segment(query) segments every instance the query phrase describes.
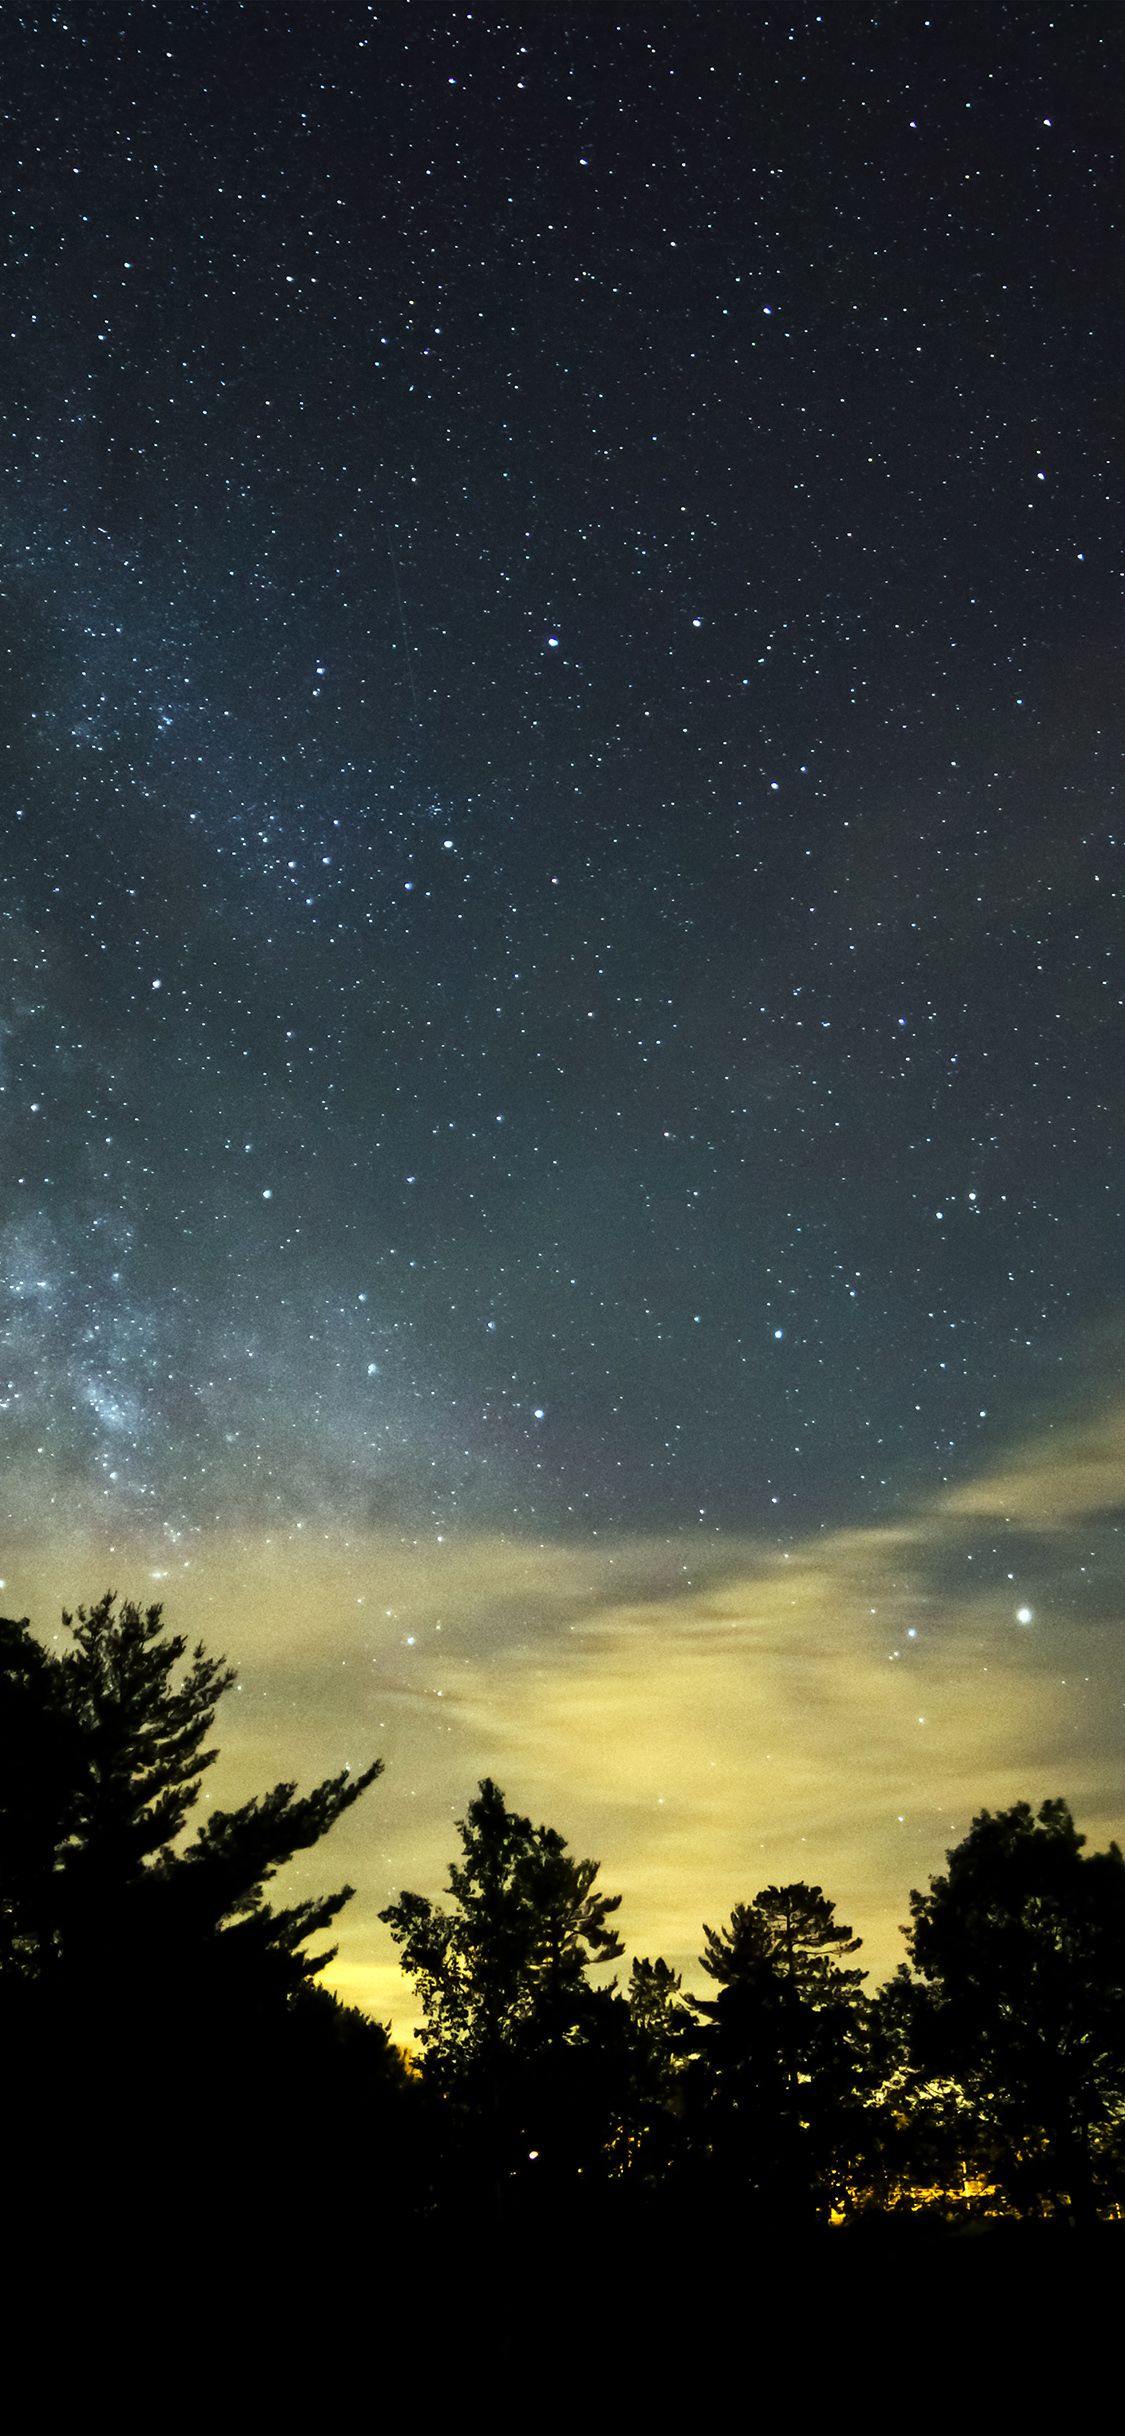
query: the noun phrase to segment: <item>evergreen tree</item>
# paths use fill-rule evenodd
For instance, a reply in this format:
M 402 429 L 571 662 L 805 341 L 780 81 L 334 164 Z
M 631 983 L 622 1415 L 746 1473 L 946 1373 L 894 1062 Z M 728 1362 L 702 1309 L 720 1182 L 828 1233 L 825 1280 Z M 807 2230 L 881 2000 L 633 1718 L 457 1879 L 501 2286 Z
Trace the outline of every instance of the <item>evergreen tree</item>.
M 351 1888 L 273 1909 L 263 1891 L 281 1866 L 320 1839 L 380 1773 L 379 1761 L 355 1776 L 345 1769 L 301 1797 L 289 1782 L 232 1810 L 214 1810 L 185 1841 L 203 1776 L 217 1754 L 207 1744 L 218 1702 L 235 1678 L 222 1662 L 164 1632 L 159 1604 L 143 1609 L 108 1592 L 94 1607 L 63 1618 L 69 1644 L 57 1652 L 36 1642 L 27 1623 L 0 1622 L 0 2009 L 11 2033 L 41 2055 L 76 2041 L 111 2079 L 115 2058 L 132 2039 L 134 2074 L 142 2070 L 135 2029 L 143 2017 L 150 2030 L 150 2053 L 254 2038 L 266 2016 L 280 2016 L 331 1955 L 306 1951 L 306 1941 L 327 1927 L 351 1895 Z
M 611 1990 L 590 1985 L 589 1970 L 620 1955 L 622 1946 L 610 1922 L 621 1900 L 596 1891 L 597 1862 L 573 1858 L 562 1835 L 509 1810 L 498 1786 L 486 1778 L 459 1827 L 462 1857 L 449 1868 L 450 1909 L 410 1891 L 382 1912 L 421 1998 L 422 2077 L 446 2099 L 458 2122 L 457 2147 L 470 2172 L 495 2190 L 534 2161 L 539 2182 L 590 2163 L 603 2147 L 627 2063 L 625 2009 Z
M 513 2045 L 565 2033 L 579 2008 L 591 1964 L 616 1958 L 624 1949 L 608 1922 L 621 1900 L 595 1892 L 598 1863 L 574 1859 L 560 1834 L 509 1811 L 496 1783 L 485 1779 L 459 1828 L 463 1857 L 451 1865 L 448 1890 L 456 1906 L 451 1911 L 411 1891 L 380 1913 L 399 1946 L 404 1967 L 415 1980 L 424 2010 L 420 2040 L 431 2077 L 451 2085 Z
M 735 1906 L 729 1926 L 716 1931 L 706 1926 L 701 1967 L 720 1985 L 718 1998 L 692 2000 L 703 2025 L 691 2085 L 693 2136 L 708 2148 L 721 2175 L 754 2196 L 763 2210 L 796 2218 L 824 2214 L 843 2199 L 862 2134 L 861 2114 L 869 2083 L 861 1988 L 865 1974 L 842 1960 L 857 1951 L 861 1941 L 835 1919 L 834 1907 L 819 1887 L 798 1883 L 763 1889 L 752 1904 Z
M 671 2088 L 681 2067 L 693 2020 L 682 1994 L 682 1980 L 662 1957 L 636 1957 L 631 1966 L 628 2006 L 634 2027 L 652 2056 L 654 2069 L 661 2086 Z
M 696 2042 L 696 2023 L 687 1999 L 683 1998 L 681 1978 L 662 1957 L 633 1959 L 627 1996 L 632 2061 L 627 2112 L 622 2124 L 623 2166 L 646 2182 L 661 2182 L 672 2172 L 682 2153 L 685 2079 Z
M 25 1625 L 0 1618 L 0 1989 L 34 1979 L 54 1949 L 58 1856 L 72 1829 L 80 1770 L 79 1728 L 62 1703 L 57 1666 Z

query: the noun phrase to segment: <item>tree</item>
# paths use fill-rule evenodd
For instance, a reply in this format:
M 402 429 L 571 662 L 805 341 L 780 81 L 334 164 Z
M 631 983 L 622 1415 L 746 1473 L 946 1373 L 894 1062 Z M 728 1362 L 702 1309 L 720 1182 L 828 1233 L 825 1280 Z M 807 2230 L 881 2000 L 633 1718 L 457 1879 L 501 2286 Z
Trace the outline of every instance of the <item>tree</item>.
M 457 1908 L 452 1911 L 408 1891 L 381 1913 L 401 1950 L 403 1966 L 416 1981 L 423 2006 L 422 2046 L 430 2074 L 449 2082 L 529 2031 L 548 2036 L 567 2029 L 591 1964 L 616 1958 L 624 1949 L 608 1921 L 621 1899 L 593 1892 L 598 1863 L 573 1859 L 559 1833 L 509 1811 L 499 1787 L 486 1778 L 458 1828 L 464 1857 L 451 1865 L 448 1890 Z
M 752 1904 L 735 1906 L 729 1926 L 717 1931 L 706 1926 L 701 1967 L 720 1985 L 718 1998 L 692 2000 L 704 2024 L 693 2092 L 699 2130 L 724 2174 L 752 2192 L 771 2213 L 800 2217 L 825 2213 L 842 2198 L 861 2135 L 860 2120 L 869 2080 L 860 1989 L 866 1973 L 843 1963 L 862 1942 L 835 1920 L 834 1906 L 817 1886 L 800 1883 L 763 1888 Z
M 673 1971 L 662 1956 L 634 1958 L 631 1968 L 628 2002 L 631 2019 L 651 2058 L 654 2081 L 664 2091 L 671 2091 L 681 2068 L 693 2020 L 681 1993 L 681 1976 Z
M 631 2068 L 627 2108 L 621 2124 L 624 2169 L 643 2182 L 658 2183 L 669 2177 L 681 2154 L 685 2080 L 696 2041 L 696 2023 L 688 2001 L 683 1997 L 681 1978 L 662 1957 L 633 1959 L 627 2001 L 630 2034 Z
M 596 2057 L 617 2048 L 614 1993 L 588 1983 L 591 1967 L 617 1958 L 624 1949 L 609 1922 L 621 1899 L 596 1892 L 597 1862 L 573 1858 L 559 1833 L 508 1810 L 501 1789 L 485 1778 L 458 1829 L 463 1853 L 449 1868 L 450 1910 L 408 1890 L 382 1912 L 421 1997 L 422 2076 L 443 2095 L 483 2150 L 486 2170 L 501 2179 L 529 2157 L 551 2168 L 568 2152 L 573 2164 L 590 2151 L 591 2117 L 605 2113 L 609 2100 L 592 2092 Z
M 79 1728 L 59 1698 L 57 1670 L 45 1649 L 31 1637 L 28 1626 L 0 1619 L 0 1987 L 36 1974 L 53 1947 L 56 1856 L 70 1829 L 76 1779 L 80 1771 Z
M 109 1592 L 93 1607 L 62 1618 L 69 1644 L 57 1653 L 36 1641 L 27 1622 L 0 1621 L 0 2008 L 9 2036 L 42 2077 L 79 2049 L 118 2103 L 167 2066 L 168 2052 L 247 2051 L 285 2016 L 331 1955 L 305 1949 L 349 1900 L 351 1888 L 273 1909 L 264 1888 L 291 1856 L 319 1841 L 382 1770 L 378 1761 L 357 1775 L 345 1769 L 301 1797 L 289 1782 L 232 1810 L 213 1810 L 189 1841 L 182 1840 L 215 1750 L 206 1746 L 218 1703 L 235 1678 L 223 1662 L 163 1631 L 161 1606 L 140 1607 Z
M 926 1894 L 912 1891 L 906 2005 L 911 2062 L 926 2080 L 950 2075 L 968 2101 L 977 2166 L 1020 2212 L 1062 2214 L 1086 2221 L 1112 2203 L 1121 2190 L 1125 2119 L 1125 1862 L 1117 1845 L 1087 1857 L 1066 1802 L 1051 1799 L 1035 1815 L 1026 1801 L 998 1814 L 980 1813 Z

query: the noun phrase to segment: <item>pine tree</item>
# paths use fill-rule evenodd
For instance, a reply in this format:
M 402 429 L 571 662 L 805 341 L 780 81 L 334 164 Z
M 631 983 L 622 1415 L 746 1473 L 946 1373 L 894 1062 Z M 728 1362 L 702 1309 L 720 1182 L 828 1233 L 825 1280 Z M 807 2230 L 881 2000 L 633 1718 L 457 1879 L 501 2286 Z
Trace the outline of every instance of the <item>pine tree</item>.
M 622 2122 L 623 2166 L 643 2181 L 659 2182 L 668 2176 L 681 2154 L 685 2088 L 691 2056 L 698 2042 L 695 2017 L 682 1993 L 681 1978 L 661 1956 L 633 1958 L 627 1997 L 630 2038 L 631 2069 L 627 2103 Z
M 860 1985 L 867 1974 L 843 1963 L 861 1944 L 849 1927 L 836 1923 L 834 1907 L 818 1887 L 800 1883 L 763 1888 L 751 1905 L 736 1905 L 727 1928 L 706 1927 L 701 1967 L 720 1985 L 718 1998 L 692 2000 L 704 2025 L 691 2086 L 697 2139 L 708 2144 L 723 2173 L 751 2191 L 770 2212 L 794 2217 L 821 2214 L 842 2196 L 859 2131 L 858 2118 L 868 2082 Z
M 140 1607 L 109 1592 L 93 1607 L 62 1618 L 71 1645 L 56 1653 L 36 1641 L 27 1622 L 0 1622 L 0 1757 L 6 1761 L 0 1807 L 0 2006 L 42 2025 L 70 2024 L 71 2033 L 110 2049 L 140 2008 L 178 2029 L 283 2008 L 332 1956 L 306 1951 L 306 1940 L 326 1928 L 349 1898 L 351 1888 L 274 1910 L 264 1888 L 291 1856 L 319 1841 L 382 1770 L 378 1761 L 357 1775 L 345 1769 L 301 1797 L 289 1782 L 232 1810 L 213 1810 L 190 1840 L 183 1840 L 215 1750 L 207 1745 L 218 1703 L 235 1679 L 223 1662 L 163 1631 L 161 1606 Z
M 628 2068 L 626 2009 L 612 1990 L 590 1984 L 591 1966 L 618 1957 L 623 1949 L 610 1922 L 621 1900 L 596 1891 L 597 1862 L 573 1858 L 559 1833 L 508 1810 L 501 1790 L 486 1778 L 459 1827 L 462 1851 L 448 1873 L 452 1909 L 410 1891 L 383 1912 L 421 1999 L 422 2078 L 442 2098 L 459 2168 L 478 2190 L 497 2195 L 533 2164 L 538 2185 L 572 2175 L 603 2154 Z
M 451 1865 L 448 1890 L 456 1907 L 451 1911 L 411 1891 L 381 1913 L 401 1950 L 403 1966 L 416 1981 L 425 2017 L 419 2034 L 431 2077 L 449 2085 L 515 2043 L 566 2031 L 592 1963 L 614 1959 L 624 1950 L 608 1921 L 621 1900 L 595 1892 L 598 1863 L 574 1859 L 560 1834 L 508 1810 L 502 1792 L 486 1778 L 459 1827 L 463 1858 Z

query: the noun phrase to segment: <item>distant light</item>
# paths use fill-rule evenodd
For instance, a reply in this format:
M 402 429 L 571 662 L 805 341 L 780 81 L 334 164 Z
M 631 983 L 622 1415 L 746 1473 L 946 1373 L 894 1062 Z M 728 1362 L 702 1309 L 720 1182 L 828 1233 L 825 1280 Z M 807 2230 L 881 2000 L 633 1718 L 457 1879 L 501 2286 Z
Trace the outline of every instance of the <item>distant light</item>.
M 773 1335 L 775 1341 L 781 1341 L 784 1336 L 784 1330 L 781 1326 L 774 1328 Z
M 268 1187 L 263 1189 L 261 1197 L 266 1201 L 272 1200 L 273 1196 L 273 1189 Z
M 1023 1626 L 1030 1625 L 1034 1619 L 1034 1610 L 1030 1607 L 1025 1605 L 1016 1609 L 1016 1622 Z
M 552 635 L 547 638 L 548 648 L 555 649 L 559 648 L 559 637 Z

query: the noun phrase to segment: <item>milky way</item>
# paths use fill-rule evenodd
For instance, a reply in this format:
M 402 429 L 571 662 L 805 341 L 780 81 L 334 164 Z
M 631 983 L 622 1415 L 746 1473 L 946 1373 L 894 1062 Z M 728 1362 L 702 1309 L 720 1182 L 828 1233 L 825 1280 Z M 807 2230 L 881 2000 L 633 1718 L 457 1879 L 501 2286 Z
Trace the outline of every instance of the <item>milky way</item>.
M 525 1590 L 526 1635 L 549 1668 L 576 1630 L 574 1565 L 626 1565 L 651 1659 L 696 1682 L 666 1602 L 725 1579 L 750 1606 L 779 1566 L 876 1550 L 875 1665 L 920 1669 L 886 1551 L 909 1539 L 922 1642 L 970 1602 L 1016 1670 L 1103 1667 L 1098 1726 L 1074 1730 L 1104 1811 L 1107 1716 L 1121 1716 L 1115 1571 L 1121 1282 L 1120 331 L 1111 96 L 1125 66 L 1102 12 L 865 11 L 485 12 L 343 5 L 311 13 L 260 7 L 29 9 L 5 28 L 4 721 L 0 1215 L 7 1513 L 18 1589 L 52 1598 L 74 1532 L 102 1576 L 119 1547 L 151 1576 L 207 1575 L 265 1545 L 454 1552 L 498 1602 L 437 1697 L 474 1701 L 463 1761 L 490 1765 L 506 1635 L 497 1550 L 556 1552 Z M 447 1817 L 472 1784 L 416 1727 L 410 1750 Z M 296 1711 L 310 1731 L 340 1656 L 325 1624 Z M 835 1574 L 804 1641 L 831 1642 Z M 369 1655 L 408 1663 L 396 1615 Z M 565 1810 L 558 1752 L 533 1780 Z M 629 1791 L 629 1850 L 649 1794 Z

